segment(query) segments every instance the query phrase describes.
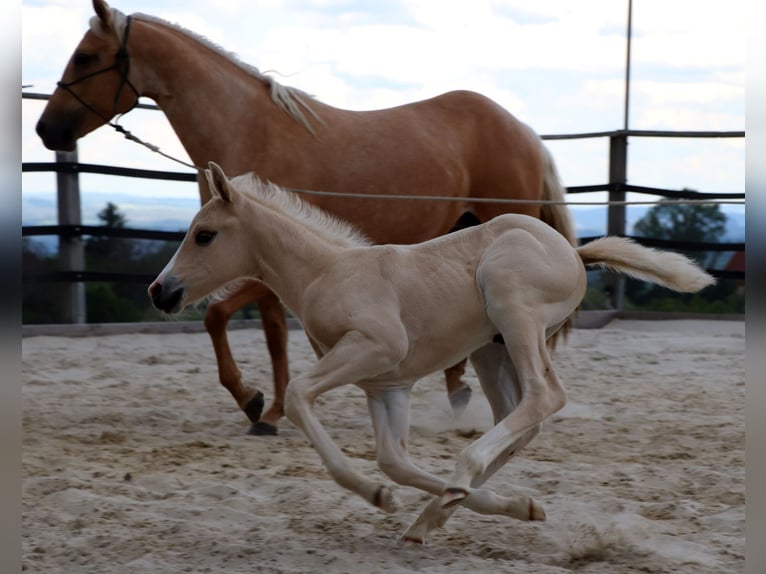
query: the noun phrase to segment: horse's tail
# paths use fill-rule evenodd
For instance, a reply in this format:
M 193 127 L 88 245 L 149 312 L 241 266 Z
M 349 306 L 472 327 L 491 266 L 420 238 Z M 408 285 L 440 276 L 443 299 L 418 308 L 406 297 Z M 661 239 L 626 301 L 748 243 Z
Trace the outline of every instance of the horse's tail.
M 576 247 L 578 242 L 573 221 L 568 206 L 564 204 L 565 198 L 565 190 L 562 184 L 553 158 L 549 149 L 540 141 L 544 161 L 543 200 L 557 202 L 559 203 L 543 203 L 540 219 L 555 229 L 569 241 L 571 245 Z
M 557 203 L 543 203 L 541 211 L 540 219 L 552 227 L 567 239 L 572 246 L 576 247 L 578 243 L 573 220 L 568 206 L 564 204 L 565 198 L 565 190 L 562 184 L 552 154 L 540 139 L 540 144 L 544 162 L 543 195 L 543 200 Z M 547 340 L 549 348 L 553 350 L 561 339 L 566 340 L 572 325 L 572 317 L 569 317 L 560 330 Z
M 636 278 L 654 283 L 679 292 L 695 292 L 715 283 L 715 279 L 687 257 L 673 252 L 661 251 L 642 246 L 630 239 L 618 237 L 604 237 L 576 248 L 585 266 L 595 265 L 615 270 Z

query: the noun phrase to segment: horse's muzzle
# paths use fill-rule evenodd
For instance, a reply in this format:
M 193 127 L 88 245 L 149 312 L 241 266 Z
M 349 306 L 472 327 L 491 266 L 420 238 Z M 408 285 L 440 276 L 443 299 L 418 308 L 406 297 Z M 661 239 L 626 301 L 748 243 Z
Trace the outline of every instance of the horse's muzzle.
M 73 151 L 76 146 L 76 142 L 73 129 L 70 127 L 56 127 L 50 126 L 45 120 L 41 119 L 36 123 L 36 131 L 45 147 L 51 150 L 58 151 Z
M 149 287 L 148 292 L 154 306 L 158 309 L 168 314 L 173 314 L 181 311 L 181 304 L 184 293 L 184 287 L 177 281 L 171 277 L 166 280 L 164 284 L 158 281 L 153 282 Z

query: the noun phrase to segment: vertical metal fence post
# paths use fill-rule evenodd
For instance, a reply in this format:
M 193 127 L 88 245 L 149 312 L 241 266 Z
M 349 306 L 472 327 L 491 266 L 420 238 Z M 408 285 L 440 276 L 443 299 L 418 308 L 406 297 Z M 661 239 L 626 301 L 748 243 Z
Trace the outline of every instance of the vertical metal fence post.
M 627 181 L 627 132 L 620 132 L 610 136 L 609 161 L 609 184 L 614 187 L 609 192 L 609 202 L 624 202 L 626 198 L 626 193 L 623 186 Z M 622 310 L 624 306 L 625 280 L 621 274 L 610 273 L 605 276 L 605 284 L 610 305 L 613 309 Z M 607 224 L 607 235 L 626 235 L 626 208 L 625 204 L 615 205 L 610 203 L 608 207 Z
M 81 210 L 78 172 L 57 172 L 57 199 L 58 225 L 81 225 Z M 81 282 L 72 282 L 62 285 L 62 318 L 65 323 L 86 323 L 85 285 Z M 82 237 L 63 237 L 59 236 L 59 268 L 64 271 L 83 271 L 85 266 L 84 249 Z M 69 152 L 56 152 L 56 162 L 78 162 L 77 150 Z

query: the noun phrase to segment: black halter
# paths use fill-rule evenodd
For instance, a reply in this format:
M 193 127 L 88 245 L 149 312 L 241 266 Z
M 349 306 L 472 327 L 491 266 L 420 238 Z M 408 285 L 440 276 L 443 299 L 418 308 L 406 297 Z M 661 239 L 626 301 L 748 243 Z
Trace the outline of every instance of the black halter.
M 119 131 L 121 131 L 121 126 L 110 122 L 110 118 L 118 114 L 117 109 L 121 93 L 125 85 L 129 86 L 134 92 L 136 99 L 132 106 L 124 113 L 128 113 L 137 105 L 140 94 L 128 78 L 130 67 L 130 61 L 127 49 L 127 45 L 131 22 L 132 17 L 127 15 L 124 33 L 120 47 L 116 55 L 114 64 L 90 73 L 67 83 L 61 81 L 57 82 L 58 87 L 64 89 L 86 108 L 97 115 L 107 123 Z M 71 89 L 71 86 L 100 74 L 113 70 L 116 69 L 120 75 L 120 81 L 113 100 L 113 108 L 111 117 L 107 117 L 92 106 Z

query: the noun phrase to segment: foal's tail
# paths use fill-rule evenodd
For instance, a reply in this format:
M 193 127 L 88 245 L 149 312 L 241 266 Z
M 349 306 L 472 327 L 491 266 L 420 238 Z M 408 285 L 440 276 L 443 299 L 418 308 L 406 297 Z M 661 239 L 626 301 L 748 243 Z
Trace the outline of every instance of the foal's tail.
M 679 292 L 695 292 L 715 283 L 715 279 L 687 257 L 673 252 L 661 251 L 642 246 L 630 239 L 617 237 L 604 237 L 576 248 L 585 266 L 594 265 L 615 270 L 636 278 L 654 283 Z

